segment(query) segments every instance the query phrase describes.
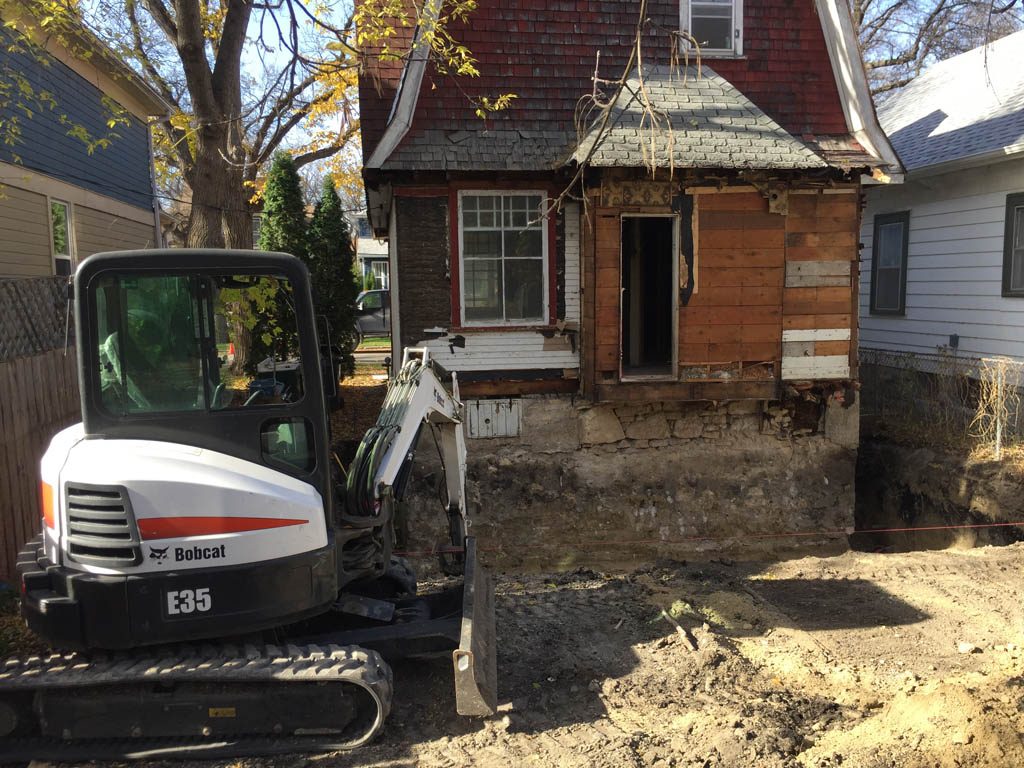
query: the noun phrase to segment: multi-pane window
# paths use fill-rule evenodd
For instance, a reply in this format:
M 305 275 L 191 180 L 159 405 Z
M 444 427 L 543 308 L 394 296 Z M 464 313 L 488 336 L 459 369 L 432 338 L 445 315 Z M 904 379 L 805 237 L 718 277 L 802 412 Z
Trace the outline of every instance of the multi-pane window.
M 50 201 L 50 216 L 51 234 L 55 273 L 59 276 L 67 276 L 71 274 L 74 260 L 72 244 L 71 211 L 69 204 L 61 201 L 54 200 Z
M 905 309 L 906 277 L 908 252 L 910 212 L 899 212 L 875 216 L 874 226 L 870 312 L 878 314 L 903 314 Z
M 1003 296 L 1024 297 L 1024 193 L 1018 193 L 1007 196 L 1004 253 Z
M 389 289 L 389 265 L 387 261 L 380 260 L 376 260 L 370 263 L 370 267 L 374 281 L 374 287 L 385 290 Z
M 254 214 L 252 218 L 252 240 L 254 249 L 258 249 L 262 228 L 263 218 L 261 214 Z
M 740 55 L 742 51 L 742 0 L 681 0 L 681 25 L 684 32 L 684 42 L 697 45 L 703 54 L 723 54 Z
M 467 324 L 518 324 L 547 322 L 547 222 L 543 206 L 544 196 L 539 193 L 461 193 L 460 199 L 461 277 L 462 321 Z

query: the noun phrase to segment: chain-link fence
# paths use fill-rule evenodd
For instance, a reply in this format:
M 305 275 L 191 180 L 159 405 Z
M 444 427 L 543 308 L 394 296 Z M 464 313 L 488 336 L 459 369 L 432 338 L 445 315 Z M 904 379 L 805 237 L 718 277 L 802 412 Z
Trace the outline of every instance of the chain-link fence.
M 988 453 L 998 461 L 1008 449 L 1024 448 L 1024 414 L 1021 407 L 1021 395 L 1024 388 L 1024 363 L 1006 358 L 973 358 L 961 356 L 953 351 L 925 354 L 861 348 L 860 352 L 861 402 L 862 425 L 866 434 L 883 435 L 908 444 L 963 449 Z

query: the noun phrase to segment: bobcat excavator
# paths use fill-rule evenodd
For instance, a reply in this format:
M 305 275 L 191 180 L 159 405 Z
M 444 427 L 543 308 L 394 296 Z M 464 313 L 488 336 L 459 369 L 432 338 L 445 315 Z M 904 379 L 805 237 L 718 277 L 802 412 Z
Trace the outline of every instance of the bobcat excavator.
M 345 749 L 365 744 L 379 732 L 392 705 L 392 673 L 384 658 L 452 655 L 457 710 L 464 715 L 493 714 L 496 690 L 493 588 L 467 533 L 464 440 L 456 377 L 448 393 L 424 350 L 407 350 L 374 427 L 367 432 L 346 472 L 331 451 L 327 405 L 338 382 L 327 337 L 318 331 L 307 270 L 299 260 L 285 254 L 218 250 L 153 250 L 97 254 L 83 261 L 74 277 L 74 306 L 82 422 L 55 435 L 41 462 L 41 535 L 26 545 L 19 559 L 22 612 L 30 629 L 56 649 L 51 655 L 0 660 L 0 763 L 30 759 L 73 760 L 183 756 L 201 758 Z M 437 445 L 445 475 L 441 514 L 448 531 L 442 566 L 462 583 L 430 594 L 417 594 L 414 573 L 393 553 L 403 528 L 398 511 L 418 437 Z M 279 371 L 270 353 L 251 384 L 231 375 L 228 350 L 295 349 L 299 354 Z

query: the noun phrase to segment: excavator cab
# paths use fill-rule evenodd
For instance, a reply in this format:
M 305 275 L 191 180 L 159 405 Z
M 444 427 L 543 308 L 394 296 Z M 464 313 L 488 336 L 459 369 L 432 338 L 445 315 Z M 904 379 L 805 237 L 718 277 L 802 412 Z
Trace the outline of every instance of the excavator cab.
M 8 663 L 0 673 L 0 739 L 35 729 L 34 757 L 45 755 L 49 738 L 96 746 L 97 740 L 212 737 L 228 732 L 250 739 L 283 733 L 306 734 L 295 749 L 344 748 L 364 743 L 379 729 L 390 706 L 390 673 L 380 656 L 451 653 L 460 714 L 489 715 L 495 706 L 493 587 L 466 532 L 465 451 L 456 378 L 446 390 L 424 351 L 407 351 L 374 428 L 367 433 L 341 485 L 332 470 L 327 405 L 336 385 L 329 340 L 319 338 L 307 270 L 294 256 L 248 251 L 160 250 L 98 254 L 82 262 L 73 279 L 82 422 L 56 435 L 41 462 L 42 533 L 21 552 L 22 611 L 30 628 L 57 648 L 80 651 L 74 676 L 65 658 L 54 671 Z M 404 490 L 405 470 L 421 429 L 432 429 L 446 467 L 451 546 L 464 573 L 463 586 L 427 595 L 393 595 L 366 589 L 394 571 L 394 509 Z M 327 689 L 282 687 L 287 713 L 276 719 L 260 712 L 279 677 L 238 677 L 261 653 L 238 650 L 267 632 L 297 652 L 266 663 L 294 684 L 304 679 L 284 672 L 332 647 L 344 658 L 316 679 Z M 219 657 L 241 653 L 249 659 L 193 669 L 177 658 L 164 663 L 152 647 L 226 639 L 244 643 L 217 646 Z M 117 650 L 149 660 L 116 672 L 91 660 L 96 649 Z M 350 713 L 335 730 L 322 720 L 332 681 Z M 219 751 L 190 748 L 194 756 L 232 754 L 222 743 Z M 88 717 L 100 705 L 103 718 Z

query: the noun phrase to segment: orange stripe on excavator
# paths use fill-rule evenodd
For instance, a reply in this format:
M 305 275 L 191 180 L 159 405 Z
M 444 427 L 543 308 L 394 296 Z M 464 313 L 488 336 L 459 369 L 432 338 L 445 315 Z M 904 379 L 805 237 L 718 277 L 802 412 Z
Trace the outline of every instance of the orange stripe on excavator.
M 40 495 L 42 516 L 46 526 L 51 529 L 55 529 L 56 525 L 56 518 L 54 504 L 54 494 L 52 486 L 45 482 L 41 482 L 40 487 Z
M 255 517 L 191 516 L 189 517 L 174 517 L 141 519 L 137 521 L 140 536 L 144 540 L 149 540 L 263 530 L 306 524 L 309 520 L 301 519 L 263 518 Z

